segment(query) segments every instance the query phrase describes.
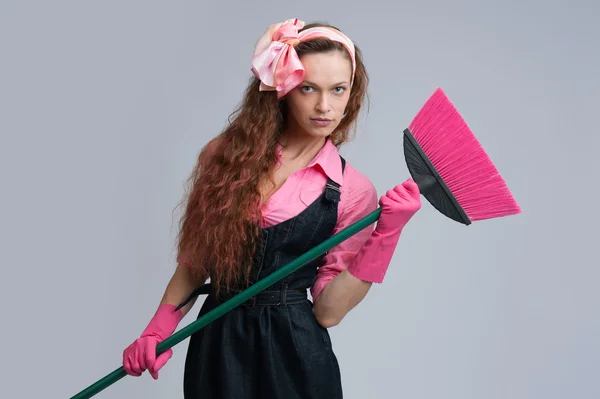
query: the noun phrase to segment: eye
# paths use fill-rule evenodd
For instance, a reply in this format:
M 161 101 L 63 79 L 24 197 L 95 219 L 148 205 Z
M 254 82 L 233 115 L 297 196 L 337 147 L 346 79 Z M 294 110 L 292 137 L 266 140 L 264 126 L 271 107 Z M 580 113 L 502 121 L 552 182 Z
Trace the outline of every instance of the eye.
M 333 90 L 338 94 L 342 94 L 344 92 L 345 88 L 346 87 L 337 87 Z
M 301 89 L 303 92 L 307 93 L 310 91 L 308 90 L 314 89 L 310 86 L 303 86 Z

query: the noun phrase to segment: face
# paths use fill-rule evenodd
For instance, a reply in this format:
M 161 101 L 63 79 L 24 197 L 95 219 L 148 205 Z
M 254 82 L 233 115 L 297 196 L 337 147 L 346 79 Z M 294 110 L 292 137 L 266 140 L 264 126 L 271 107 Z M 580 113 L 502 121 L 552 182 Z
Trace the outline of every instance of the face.
M 352 70 L 351 62 L 339 51 L 325 53 L 307 54 L 301 57 L 301 61 L 305 69 L 305 80 L 285 96 L 285 100 L 288 106 L 289 124 L 290 131 L 299 134 L 323 138 L 327 137 L 337 128 L 343 117 L 349 99 Z

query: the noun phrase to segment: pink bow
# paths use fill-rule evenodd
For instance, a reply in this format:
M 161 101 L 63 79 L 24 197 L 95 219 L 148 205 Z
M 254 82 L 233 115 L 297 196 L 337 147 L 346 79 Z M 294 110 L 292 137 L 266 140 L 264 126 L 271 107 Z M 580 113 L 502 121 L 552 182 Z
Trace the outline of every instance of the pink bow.
M 319 37 L 325 37 L 343 44 L 351 56 L 354 77 L 355 65 L 354 45 L 350 39 L 337 30 L 325 27 L 316 27 L 308 29 L 299 34 L 298 31 L 304 27 L 304 22 L 297 19 L 289 19 L 284 22 L 272 25 L 262 34 L 255 46 L 252 61 L 252 73 L 261 80 L 260 91 L 267 91 L 276 90 L 278 98 L 282 97 L 303 81 L 305 74 L 304 68 L 294 48 L 298 43 Z

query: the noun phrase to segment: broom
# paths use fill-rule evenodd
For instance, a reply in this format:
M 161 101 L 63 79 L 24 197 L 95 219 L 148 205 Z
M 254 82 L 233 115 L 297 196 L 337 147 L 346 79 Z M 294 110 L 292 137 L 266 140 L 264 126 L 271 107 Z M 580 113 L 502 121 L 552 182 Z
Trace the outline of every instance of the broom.
M 428 202 L 441 213 L 454 221 L 467 225 L 476 221 L 518 214 L 521 210 L 500 174 L 468 126 L 442 90 L 438 88 L 419 111 L 408 128 L 404 130 L 404 155 L 406 164 L 413 179 Z M 185 339 L 200 329 L 337 245 L 378 220 L 381 213 L 380 207 L 363 218 L 321 243 L 270 275 L 254 284 L 172 335 L 157 345 L 157 356 Z M 82 399 L 91 397 L 127 375 L 122 366 L 74 396 L 70 399 Z

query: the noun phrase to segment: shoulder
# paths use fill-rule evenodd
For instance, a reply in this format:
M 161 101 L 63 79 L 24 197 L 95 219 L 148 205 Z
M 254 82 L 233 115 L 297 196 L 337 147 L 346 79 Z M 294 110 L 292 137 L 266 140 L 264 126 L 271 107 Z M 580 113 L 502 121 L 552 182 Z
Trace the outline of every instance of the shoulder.
M 220 150 L 220 146 L 224 143 L 224 139 L 220 135 L 210 140 L 203 148 L 200 153 L 199 157 L 199 161 L 202 167 L 204 168 L 211 162 L 213 158 Z
M 361 203 L 365 206 L 373 208 L 377 206 L 378 197 L 376 188 L 370 179 L 365 174 L 354 168 L 352 164 L 346 159 L 342 189 L 342 196 L 341 200 L 347 205 Z

